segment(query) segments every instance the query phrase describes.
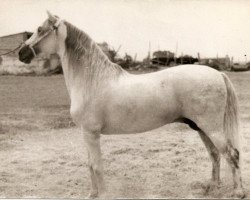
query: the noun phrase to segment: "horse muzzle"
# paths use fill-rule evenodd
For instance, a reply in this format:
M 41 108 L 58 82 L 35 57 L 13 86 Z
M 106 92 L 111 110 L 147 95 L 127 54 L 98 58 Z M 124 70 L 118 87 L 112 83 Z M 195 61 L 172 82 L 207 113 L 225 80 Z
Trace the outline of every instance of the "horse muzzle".
M 24 46 L 20 49 L 20 50 L 18 54 L 19 55 L 19 59 L 20 61 L 25 63 L 28 64 L 30 63 L 35 56 L 31 48 L 27 45 L 26 45 Z

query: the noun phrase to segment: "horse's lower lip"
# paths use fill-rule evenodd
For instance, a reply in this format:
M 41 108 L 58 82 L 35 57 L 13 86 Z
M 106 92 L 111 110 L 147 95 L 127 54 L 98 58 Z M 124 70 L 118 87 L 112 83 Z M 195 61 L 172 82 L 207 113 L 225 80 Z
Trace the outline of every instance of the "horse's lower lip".
M 28 64 L 32 62 L 31 61 L 30 59 L 26 59 L 25 61 L 24 59 L 24 63 Z
M 30 59 L 26 57 L 26 58 L 19 59 L 20 61 L 25 63 L 28 64 L 31 62 L 31 59 Z

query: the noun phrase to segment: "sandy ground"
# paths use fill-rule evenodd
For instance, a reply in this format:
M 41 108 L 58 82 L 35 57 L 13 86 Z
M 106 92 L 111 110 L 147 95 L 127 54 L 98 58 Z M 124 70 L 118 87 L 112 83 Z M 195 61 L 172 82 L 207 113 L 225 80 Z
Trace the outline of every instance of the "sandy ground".
M 0 79 L 0 187 L 0 198 L 82 198 L 86 197 L 90 188 L 89 175 L 87 167 L 87 157 L 82 135 L 72 122 L 69 115 L 69 101 L 63 78 L 62 76 L 40 77 L 25 77 L 3 76 Z M 102 136 L 102 146 L 106 184 L 110 198 L 230 198 L 233 187 L 230 170 L 223 159 L 221 168 L 222 183 L 220 188 L 210 191 L 206 191 L 206 186 L 209 182 L 211 174 L 211 163 L 205 148 L 197 133 L 185 125 L 176 123 L 164 126 L 156 130 L 140 134 L 113 136 Z M 250 72 L 240 72 L 238 73 L 228 73 L 236 88 L 240 102 L 242 128 L 241 132 L 243 137 L 242 149 L 243 159 L 242 164 L 243 182 L 247 192 L 247 197 L 250 198 L 250 92 L 249 88 L 250 82 Z

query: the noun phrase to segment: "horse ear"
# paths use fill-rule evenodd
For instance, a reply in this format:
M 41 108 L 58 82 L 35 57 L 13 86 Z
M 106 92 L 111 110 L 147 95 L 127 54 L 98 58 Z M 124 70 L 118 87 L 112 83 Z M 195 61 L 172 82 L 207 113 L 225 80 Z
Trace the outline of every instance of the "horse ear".
M 53 23 L 55 23 L 57 20 L 55 16 L 50 13 L 51 12 L 47 10 L 48 18 L 49 21 Z

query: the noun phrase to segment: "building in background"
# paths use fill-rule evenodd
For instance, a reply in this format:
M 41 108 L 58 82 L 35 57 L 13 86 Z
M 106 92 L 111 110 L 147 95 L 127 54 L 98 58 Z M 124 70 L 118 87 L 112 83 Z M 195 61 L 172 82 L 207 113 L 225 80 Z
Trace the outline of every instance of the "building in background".
M 218 70 L 226 70 L 230 71 L 232 66 L 233 66 L 233 61 L 230 61 L 230 59 L 228 55 L 224 56 L 226 57 L 220 57 L 208 58 L 204 58 L 200 59 L 200 64 L 206 65 Z
M 30 38 L 32 34 L 32 32 L 20 32 L 22 33 L 13 34 L 0 37 L 0 54 L 6 53 L 16 48 L 17 47 L 23 42 Z M 16 53 L 18 52 L 14 52 L 7 55 L 10 56 L 15 56 L 17 55 Z

